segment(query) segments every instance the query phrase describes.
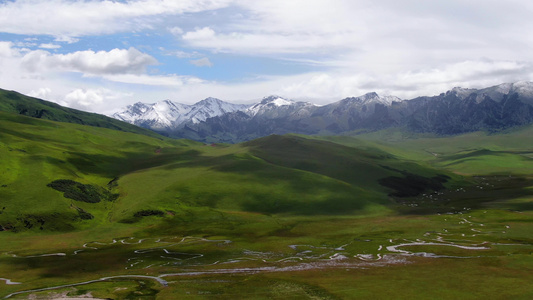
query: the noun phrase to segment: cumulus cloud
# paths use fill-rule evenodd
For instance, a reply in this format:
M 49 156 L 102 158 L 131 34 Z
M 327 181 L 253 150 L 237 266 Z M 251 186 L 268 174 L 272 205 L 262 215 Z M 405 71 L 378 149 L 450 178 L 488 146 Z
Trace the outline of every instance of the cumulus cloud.
M 468 88 L 478 88 L 491 86 L 506 82 L 513 82 L 533 79 L 533 63 L 510 61 L 494 61 L 486 60 L 467 61 L 445 65 L 440 68 L 433 68 L 414 71 L 380 74 L 371 74 L 367 73 L 351 74 L 345 72 L 311 73 L 306 76 L 300 76 L 287 81 L 281 88 L 281 94 L 296 98 L 300 97 L 312 99 L 327 100 L 339 99 L 347 97 L 358 96 L 370 92 L 377 92 L 383 95 L 393 95 L 405 99 L 409 99 L 420 96 L 434 95 L 448 90 L 457 86 Z
M 76 88 L 65 95 L 63 103 L 68 106 L 88 110 L 92 110 L 93 107 L 98 107 L 107 104 L 107 105 L 111 104 L 118 99 L 125 97 L 131 97 L 131 93 L 125 93 L 113 91 L 105 88 Z
M 184 32 L 182 28 L 176 26 L 176 27 L 169 28 L 169 31 L 174 35 L 178 36 L 182 34 L 184 33 L 182 32 Z
M 305 62 L 298 54 L 304 54 L 326 66 L 347 68 L 367 71 L 394 72 L 425 68 L 429 65 L 437 67 L 443 63 L 450 63 L 486 57 L 497 60 L 527 60 L 530 56 L 528 49 L 533 42 L 533 37 L 524 34 L 524 29 L 533 26 L 533 19 L 526 17 L 532 6 L 528 1 L 513 1 L 513 5 L 496 1 L 469 1 L 451 0 L 444 2 L 397 1 L 389 0 L 380 1 L 362 0 L 358 1 L 338 0 L 325 1 L 321 0 L 272 0 L 268 1 L 254 0 L 235 0 L 234 5 L 242 9 L 243 18 L 227 18 L 225 23 L 219 23 L 186 31 L 181 38 L 188 46 L 217 52 L 280 57 Z
M 114 49 L 110 51 L 100 51 L 96 52 L 91 50 L 79 51 L 67 54 L 52 54 L 49 52 L 41 50 L 32 51 L 26 54 L 22 59 L 22 66 L 27 70 L 33 72 L 51 70 L 79 72 L 93 75 L 130 73 L 139 74 L 144 72 L 147 66 L 156 64 L 157 60 L 151 56 L 141 52 L 133 47 L 128 49 Z
M 76 103 L 83 106 L 88 106 L 102 103 L 104 99 L 103 95 L 104 91 L 102 90 L 92 90 L 76 89 L 65 96 L 65 100 L 70 103 Z
M 190 31 L 184 34 L 182 37 L 184 40 L 193 42 L 198 41 L 212 40 L 216 35 L 214 30 L 208 27 L 202 27 L 204 28 L 199 28 L 193 31 Z
M 50 96 L 52 92 L 51 88 L 45 87 L 44 88 L 40 88 L 37 90 L 31 90 L 28 94 L 29 96 L 44 99 L 48 99 Z
M 190 60 L 189 62 L 194 65 L 200 67 L 212 67 L 213 65 L 213 63 L 208 59 L 210 58 L 202 58 L 200 59 L 194 60 Z
M 0 41 L 0 57 L 9 57 L 16 56 L 20 53 L 19 52 L 15 47 L 14 49 L 14 45 L 12 42 Z
M 120 1 L 86 0 L 64 0 L 42 1 L 14 0 L 0 3 L 0 32 L 40 35 L 38 39 L 0 43 L 0 80 L 3 86 L 38 93 L 41 87 L 50 87 L 53 92 L 50 96 L 65 100 L 65 95 L 81 89 L 75 96 L 85 95 L 89 102 L 96 103 L 98 98 L 88 92 L 96 88 L 83 80 L 98 75 L 98 82 L 119 91 L 135 90 L 136 100 L 159 100 L 173 96 L 193 102 L 208 96 L 222 97 L 229 100 L 259 99 L 266 95 L 274 93 L 297 99 L 327 102 L 372 91 L 406 98 L 443 92 L 454 86 L 481 87 L 506 82 L 533 79 L 531 52 L 533 37 L 526 31 L 533 26 L 532 2 L 523 0 L 501 1 L 471 0 L 424 1 L 322 0 L 128 0 Z M 240 54 L 251 60 L 259 56 L 265 62 L 264 58 L 288 61 L 286 70 L 276 73 L 290 75 L 265 77 L 253 70 L 244 70 L 233 78 L 219 77 L 214 81 L 205 81 L 198 77 L 182 76 L 174 67 L 183 65 L 183 70 L 191 70 L 186 61 L 201 66 L 213 66 L 209 58 L 217 56 L 217 67 L 222 67 L 225 58 L 237 60 Z M 42 43 L 49 43 L 50 39 L 40 40 L 43 34 L 55 39 L 50 44 L 73 43 L 90 34 L 98 41 L 97 35 L 124 32 L 122 42 L 132 43 L 143 39 L 143 45 L 159 42 L 171 34 L 175 37 L 170 44 L 148 46 L 162 51 L 143 53 L 135 48 L 106 51 L 90 50 L 61 54 L 43 48 L 35 50 Z M 152 55 L 171 55 L 185 61 L 178 61 L 166 56 L 159 61 L 168 64 L 151 74 L 146 73 L 147 67 L 159 63 Z M 104 101 L 89 107 L 104 107 L 109 96 L 97 92 Z M 235 83 L 235 77 L 254 74 L 240 83 Z M 69 72 L 81 72 L 85 76 L 70 76 Z M 131 31 L 139 35 L 129 40 Z

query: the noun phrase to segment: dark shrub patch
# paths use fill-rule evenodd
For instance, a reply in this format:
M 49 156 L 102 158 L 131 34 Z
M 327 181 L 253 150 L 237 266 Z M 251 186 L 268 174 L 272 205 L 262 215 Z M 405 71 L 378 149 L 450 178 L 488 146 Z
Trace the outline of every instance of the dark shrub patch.
M 73 213 L 48 213 L 46 214 L 41 214 L 37 215 L 31 214 L 25 215 L 21 215 L 14 220 L 13 222 L 3 226 L 5 230 L 9 230 L 13 232 L 21 232 L 29 230 L 37 230 L 60 231 L 70 231 L 76 229 L 72 224 L 80 219 L 80 218 L 77 214 Z
M 418 195 L 426 191 L 437 191 L 441 190 L 445 188 L 443 184 L 450 178 L 445 175 L 440 175 L 433 177 L 429 178 L 405 172 L 405 177 L 397 177 L 393 176 L 385 178 L 379 180 L 379 183 L 383 186 L 387 187 L 395 191 L 389 194 L 392 196 L 399 197 L 413 197 Z
M 112 201 L 116 200 L 119 195 L 110 193 L 109 191 L 103 188 L 93 185 L 87 184 L 83 184 L 72 180 L 64 179 L 60 179 L 52 182 L 47 185 L 47 186 L 59 191 L 63 192 L 63 197 L 78 201 L 90 203 L 97 203 L 103 200 Z
M 84 210 L 81 208 L 76 208 L 78 212 L 78 215 L 81 220 L 89 220 L 94 219 L 94 216 L 88 212 Z
M 147 209 L 145 210 L 140 210 L 133 214 L 133 216 L 121 220 L 118 222 L 129 224 L 134 223 L 140 221 L 141 218 L 151 216 L 163 217 L 165 213 L 163 211 L 157 210 Z
M 114 188 L 118 186 L 118 179 L 120 178 L 116 177 L 110 181 L 109 182 L 107 185 L 109 189 Z
M 164 214 L 164 212 L 159 210 L 143 210 L 136 212 L 133 216 L 139 218 L 137 217 L 153 216 L 157 216 L 162 217 Z

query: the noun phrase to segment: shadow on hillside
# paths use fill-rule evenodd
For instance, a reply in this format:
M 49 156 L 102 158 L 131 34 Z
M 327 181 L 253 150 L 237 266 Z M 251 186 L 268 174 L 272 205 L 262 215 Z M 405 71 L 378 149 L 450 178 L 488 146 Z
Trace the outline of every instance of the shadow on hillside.
M 219 172 L 231 173 L 243 175 L 246 179 L 242 184 L 250 183 L 275 186 L 282 181 L 288 185 L 287 195 L 318 195 L 323 194 L 324 198 L 331 197 L 317 202 L 296 200 L 289 197 L 280 197 L 272 193 L 251 193 L 252 201 L 244 202 L 242 206 L 244 210 L 266 213 L 291 212 L 309 214 L 322 214 L 348 213 L 359 210 L 372 203 L 379 204 L 391 203 L 385 202 L 387 190 L 377 189 L 372 186 L 366 186 L 364 192 L 356 185 L 350 185 L 345 182 L 336 181 L 340 186 L 333 186 L 332 182 L 326 182 L 314 179 L 323 178 L 319 172 L 311 179 L 311 173 L 269 163 L 250 155 L 241 156 L 228 155 L 219 157 L 214 157 L 168 165 L 167 169 L 178 169 L 184 167 L 206 167 Z M 434 177 L 425 177 L 408 173 L 404 171 L 381 165 L 383 170 L 399 174 L 393 177 L 385 177 L 377 181 L 389 189 L 390 197 L 397 205 L 391 207 L 403 214 L 429 214 L 461 211 L 465 208 L 480 208 L 492 202 L 504 201 L 533 196 L 533 179 L 520 177 L 494 176 L 476 177 L 472 178 L 468 186 L 463 181 L 462 188 L 447 188 L 442 184 L 451 179 L 445 175 L 438 175 Z M 207 195 L 205 204 L 215 207 L 219 195 Z M 515 210 L 525 210 L 531 208 L 533 204 L 515 204 Z M 510 204 L 500 206 L 505 210 Z M 390 184 L 392 179 L 397 179 Z
M 51 142 L 55 142 L 55 140 L 53 139 L 46 138 L 41 135 L 33 134 L 26 132 L 13 130 L 3 127 L 1 131 L 0 135 L 10 135 L 27 140 L 29 140 L 35 142 L 44 142 L 48 143 Z
M 198 159 L 200 152 L 195 150 L 178 151 L 169 153 L 156 153 L 155 147 L 153 153 L 133 153 L 123 152 L 123 156 L 120 157 L 100 154 L 91 154 L 76 152 L 69 152 L 69 156 L 66 160 L 81 172 L 88 174 L 96 174 L 109 177 L 117 177 L 134 171 L 161 166 L 178 161 L 186 161 Z
M 311 215 L 330 214 L 347 214 L 363 209 L 369 204 L 375 205 L 387 198 L 375 191 L 363 189 L 323 175 L 271 164 L 250 155 L 226 155 L 218 157 L 203 157 L 202 159 L 172 164 L 164 167 L 168 170 L 178 170 L 182 168 L 207 168 L 215 173 L 206 173 L 205 182 L 215 181 L 214 186 L 209 186 L 202 190 L 194 187 L 198 182 L 183 183 L 179 190 L 180 198 L 193 199 L 195 203 L 205 206 L 216 208 L 218 203 L 225 199 L 234 203 L 238 203 L 243 210 L 270 214 L 275 213 L 287 213 Z M 232 174 L 230 177 L 215 174 L 218 172 Z M 217 182 L 221 180 L 226 180 L 229 182 Z
M 522 211 L 533 210 L 533 203 L 517 203 L 512 200 L 533 197 L 533 179 L 521 177 L 495 175 L 493 176 L 474 177 L 471 185 L 456 189 L 450 189 L 435 193 L 429 194 L 424 194 L 417 197 L 405 198 L 395 198 L 398 202 L 404 204 L 400 211 L 406 214 L 426 214 L 463 211 L 467 208 L 472 209 L 487 207 Z

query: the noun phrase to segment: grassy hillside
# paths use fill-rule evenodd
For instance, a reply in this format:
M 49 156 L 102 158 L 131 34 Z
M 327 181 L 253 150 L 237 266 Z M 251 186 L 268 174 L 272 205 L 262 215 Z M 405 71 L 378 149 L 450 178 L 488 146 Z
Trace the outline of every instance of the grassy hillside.
M 533 168 L 533 126 L 526 126 L 495 134 L 483 132 L 477 132 L 461 135 L 441 137 L 434 135 L 425 135 L 408 133 L 398 129 L 386 130 L 352 137 L 346 136 L 314 137 L 321 140 L 325 140 L 343 145 L 365 149 L 378 149 L 392 154 L 401 159 L 422 162 L 435 167 L 466 175 L 506 175 L 515 174 L 530 175 Z
M 120 222 L 133 223 L 140 220 L 144 211 L 162 212 L 168 216 L 186 208 L 207 208 L 228 211 L 241 211 L 271 214 L 319 215 L 336 214 L 363 214 L 370 211 L 386 211 L 394 206 L 387 195 L 395 190 L 379 181 L 386 178 L 401 178 L 408 174 L 430 179 L 443 173 L 411 162 L 405 163 L 384 152 L 376 153 L 293 136 L 272 136 L 242 145 L 206 145 L 194 142 L 166 139 L 156 139 L 146 136 L 100 128 L 40 120 L 12 114 L 0 113 L 0 152 L 1 156 L 0 193 L 3 210 L 0 224 L 4 229 L 16 231 L 37 230 L 59 231 L 81 229 L 100 224 Z
M 398 133 L 382 132 L 357 138 L 337 137 L 270 136 L 238 145 L 205 144 L 184 140 L 175 140 L 76 124 L 38 119 L 0 111 L 0 226 L 0 297 L 14 298 L 91 295 L 98 298 L 131 299 L 221 298 L 372 299 L 403 295 L 407 298 L 528 298 L 532 296 L 533 246 L 531 223 L 533 219 L 533 183 L 529 172 L 529 128 L 503 135 L 474 134 L 443 139 L 434 137 L 398 138 Z M 7 285 L 5 279 L 22 284 Z
M 0 225 L 18 230 L 41 228 L 51 230 L 62 230 L 73 229 L 84 224 L 79 216 L 81 210 L 90 211 L 101 221 L 110 208 L 111 203 L 104 201 L 97 203 L 87 203 L 63 197 L 61 192 L 46 186 L 57 179 L 67 179 L 93 186 L 104 193 L 112 189 L 111 181 L 115 178 L 138 169 L 173 161 L 184 152 L 191 150 L 187 146 L 193 142 L 158 139 L 142 135 L 101 128 L 41 120 L 18 115 L 0 112 L 0 196 L 3 209 Z
M 160 138 L 160 136 L 152 131 L 123 122 L 98 114 L 86 112 L 74 109 L 67 108 L 51 102 L 23 95 L 14 91 L 9 91 L 0 89 L 0 111 L 28 116 L 30 117 L 55 121 L 79 124 L 105 128 L 128 132 L 137 133 Z

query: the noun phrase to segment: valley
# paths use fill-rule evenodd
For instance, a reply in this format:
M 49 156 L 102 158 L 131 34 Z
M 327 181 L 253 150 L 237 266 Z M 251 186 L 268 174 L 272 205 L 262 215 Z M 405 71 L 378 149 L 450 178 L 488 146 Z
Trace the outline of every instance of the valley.
M 0 0 L 0 300 L 171 300 L 178 299 L 339 300 L 343 299 L 533 300 L 533 38 L 527 30 L 533 27 L 533 1 L 405 1 L 293 0 L 289 1 L 185 0 Z
M 238 297 L 261 299 L 284 298 L 304 299 L 387 298 L 439 298 L 444 299 L 489 297 L 526 299 L 532 295 L 533 241 L 531 224 L 533 209 L 532 147 L 530 139 L 533 127 L 519 127 L 502 134 L 478 132 L 446 137 L 387 130 L 355 136 L 329 136 L 273 135 L 240 144 L 210 144 L 143 135 L 102 128 L 43 120 L 0 112 L 0 147 L 2 170 L 0 174 L 0 226 L 0 296 L 9 299 L 76 297 L 87 295 L 97 298 L 126 299 L 228 299 Z

